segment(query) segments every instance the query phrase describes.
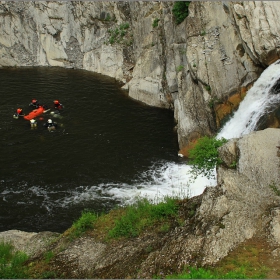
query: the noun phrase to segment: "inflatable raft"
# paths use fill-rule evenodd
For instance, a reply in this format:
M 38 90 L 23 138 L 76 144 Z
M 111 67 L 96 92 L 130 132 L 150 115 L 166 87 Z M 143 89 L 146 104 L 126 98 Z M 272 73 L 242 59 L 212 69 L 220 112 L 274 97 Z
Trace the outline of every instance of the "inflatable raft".
M 29 115 L 24 116 L 24 119 L 29 120 L 30 120 L 40 115 L 44 112 L 44 108 L 42 107 L 37 108 L 39 109 L 35 109 L 28 114 Z

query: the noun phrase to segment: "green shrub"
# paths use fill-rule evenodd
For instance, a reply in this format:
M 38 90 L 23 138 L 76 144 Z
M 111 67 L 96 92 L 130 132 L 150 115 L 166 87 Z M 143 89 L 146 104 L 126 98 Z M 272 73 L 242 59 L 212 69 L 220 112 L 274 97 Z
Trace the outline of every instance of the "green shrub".
M 94 226 L 94 224 L 97 219 L 97 215 L 94 213 L 88 211 L 84 211 L 79 219 L 74 222 L 71 228 L 72 232 L 71 230 L 70 236 L 74 237 L 78 237 L 80 236 L 89 229 L 92 229 Z
M 206 32 L 207 31 L 203 30 L 200 35 L 203 36 L 207 35 L 206 34 Z
M 211 92 L 211 88 L 210 85 L 206 85 L 205 88 L 207 91 Z
M 199 139 L 194 147 L 189 152 L 190 163 L 194 166 L 193 167 L 191 172 L 196 179 L 198 175 L 203 175 L 210 179 L 213 175 L 212 176 L 212 171 L 215 166 L 222 163 L 222 160 L 218 156 L 218 148 L 228 141 L 225 138 L 221 139 L 211 138 L 206 136 Z
M 112 45 L 117 42 L 118 43 L 124 43 L 123 40 L 125 35 L 127 35 L 127 30 L 129 27 L 129 23 L 123 23 L 118 27 L 116 27 L 113 31 L 112 29 L 108 29 L 108 34 L 109 32 L 110 36 L 108 43 L 107 41 L 106 44 L 110 43 Z
M 111 19 L 110 13 L 109 15 L 108 13 L 105 19 L 105 21 L 110 21 Z
M 127 206 L 125 209 L 125 213 L 122 217 L 115 221 L 115 226 L 109 231 L 108 236 L 109 238 L 130 237 L 135 237 L 139 235 L 144 229 L 152 225 L 157 221 L 167 221 L 171 217 L 176 217 L 177 213 L 178 206 L 175 199 L 170 198 L 166 198 L 165 201 L 157 204 L 152 203 L 146 199 L 138 200 L 135 204 Z M 166 224 L 164 230 L 166 230 L 167 228 Z
M 153 25 L 153 29 L 154 28 L 158 26 L 158 22 L 161 20 L 157 18 L 153 21 L 152 27 Z
M 3 279 L 11 279 L 28 278 L 26 268 L 24 267 L 24 263 L 28 258 L 28 257 L 25 253 L 21 252 L 13 252 L 13 247 L 11 244 L 2 242 L 0 244 L 0 278 Z
M 230 168 L 236 169 L 237 165 L 237 162 L 235 160 L 230 164 Z
M 179 72 L 183 70 L 184 68 L 184 66 L 183 65 L 179 65 L 176 69 L 177 72 Z
M 191 1 L 176 1 L 173 6 L 172 12 L 175 18 L 177 24 L 179 24 L 184 21 L 184 20 L 188 15 L 188 7 Z
M 120 25 L 120 30 L 128 29 L 129 27 L 129 23 L 124 23 Z

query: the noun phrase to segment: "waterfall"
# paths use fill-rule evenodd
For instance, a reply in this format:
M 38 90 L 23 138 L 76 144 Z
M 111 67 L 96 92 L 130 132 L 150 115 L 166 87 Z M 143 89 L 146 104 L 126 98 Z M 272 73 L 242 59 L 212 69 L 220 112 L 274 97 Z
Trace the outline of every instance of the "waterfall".
M 280 74 L 280 60 L 277 61 L 264 70 L 259 79 L 255 82 L 253 86 L 247 93 L 244 99 L 240 104 L 239 108 L 234 114 L 232 118 L 228 121 L 217 136 L 218 139 L 223 138 L 229 139 L 233 138 L 237 138 L 249 133 L 255 130 L 258 122 L 262 116 L 272 111 L 280 102 L 279 86 Z
M 86 200 L 87 197 L 98 196 L 111 197 L 118 200 L 126 201 L 126 203 L 132 203 L 138 197 L 145 197 L 154 200 L 159 200 L 167 196 L 178 196 L 183 198 L 187 196 L 191 197 L 201 194 L 204 190 L 206 186 L 216 186 L 216 170 L 213 169 L 214 178 L 209 179 L 201 175 L 193 182 L 191 180 L 191 172 L 192 166 L 186 164 L 166 163 L 157 167 L 153 166 L 141 175 L 139 180 L 130 185 L 124 184 L 108 183 L 107 185 L 95 186 L 92 187 L 88 186 L 81 192 L 75 193 L 74 197 L 69 198 L 60 204 L 65 205 L 73 202 Z M 260 118 L 280 103 L 280 94 L 276 94 L 280 91 L 280 60 L 268 67 L 254 84 L 254 86 L 248 91 L 246 96 L 233 116 L 225 125 L 217 136 L 217 138 L 224 138 L 228 139 L 242 136 L 255 130 L 258 122 Z

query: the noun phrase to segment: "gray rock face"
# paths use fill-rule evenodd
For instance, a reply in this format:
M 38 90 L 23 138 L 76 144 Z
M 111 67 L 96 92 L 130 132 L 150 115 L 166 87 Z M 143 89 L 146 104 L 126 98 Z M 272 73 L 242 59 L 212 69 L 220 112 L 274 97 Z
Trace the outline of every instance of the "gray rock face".
M 26 232 L 18 230 L 8 230 L 10 231 L 0 232 L 0 242 L 10 243 L 14 246 L 14 250 L 16 251 L 20 251 L 24 252 L 28 255 L 31 256 L 35 256 L 45 251 L 49 244 L 55 240 L 59 235 L 58 233 L 50 232 L 46 231 L 44 232 L 35 233 L 37 232 Z
M 280 38 L 279 8 L 280 3 L 276 1 L 222 2 L 207 2 L 193 1 L 189 7 L 189 16 L 180 25 L 176 25 L 172 13 L 173 2 L 149 2 L 145 1 L 131 2 L 82 1 L 78 2 L 60 1 L 25 1 L 16 3 L 0 1 L 0 66 L 57 66 L 84 69 L 113 77 L 122 82 L 132 98 L 153 106 L 174 109 L 174 116 L 177 122 L 179 144 L 181 148 L 197 136 L 213 133 L 216 128 L 215 119 L 208 103 L 214 100 L 222 100 L 252 83 L 257 79 L 264 68 L 279 58 Z

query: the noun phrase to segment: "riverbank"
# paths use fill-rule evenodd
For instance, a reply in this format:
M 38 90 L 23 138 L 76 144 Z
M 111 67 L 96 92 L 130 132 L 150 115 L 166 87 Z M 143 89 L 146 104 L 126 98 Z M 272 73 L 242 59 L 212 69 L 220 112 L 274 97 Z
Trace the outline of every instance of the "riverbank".
M 178 212 L 181 222 L 173 224 L 165 230 L 159 231 L 159 225 L 150 227 L 138 236 L 134 237 L 117 239 L 109 242 L 106 236 L 116 216 L 116 210 L 107 215 L 107 220 L 112 221 L 89 230 L 79 238 L 68 239 L 71 229 L 60 235 L 45 233 L 48 238 L 44 238 L 43 232 L 41 239 L 36 239 L 36 234 L 26 236 L 26 245 L 20 245 L 23 250 L 33 244 L 36 248 L 28 264 L 38 273 L 42 270 L 54 271 L 62 278 L 151 278 L 157 275 L 164 275 L 181 272 L 188 266 L 209 267 L 220 266 L 239 258 L 247 265 L 257 259 L 255 264 L 261 266 L 267 266 L 267 278 L 279 278 L 280 244 L 279 230 L 280 225 L 279 166 L 279 158 L 277 154 L 280 133 L 280 129 L 265 129 L 239 138 L 231 140 L 220 149 L 220 155 L 224 164 L 217 169 L 218 183 L 216 187 L 208 187 L 201 195 L 180 202 Z M 47 264 L 44 257 L 46 252 L 52 252 L 52 259 Z M 41 244 L 44 239 L 46 245 L 37 247 L 34 243 Z M 235 167 L 230 166 L 233 158 L 236 162 Z M 240 257 L 247 254 L 248 261 Z

